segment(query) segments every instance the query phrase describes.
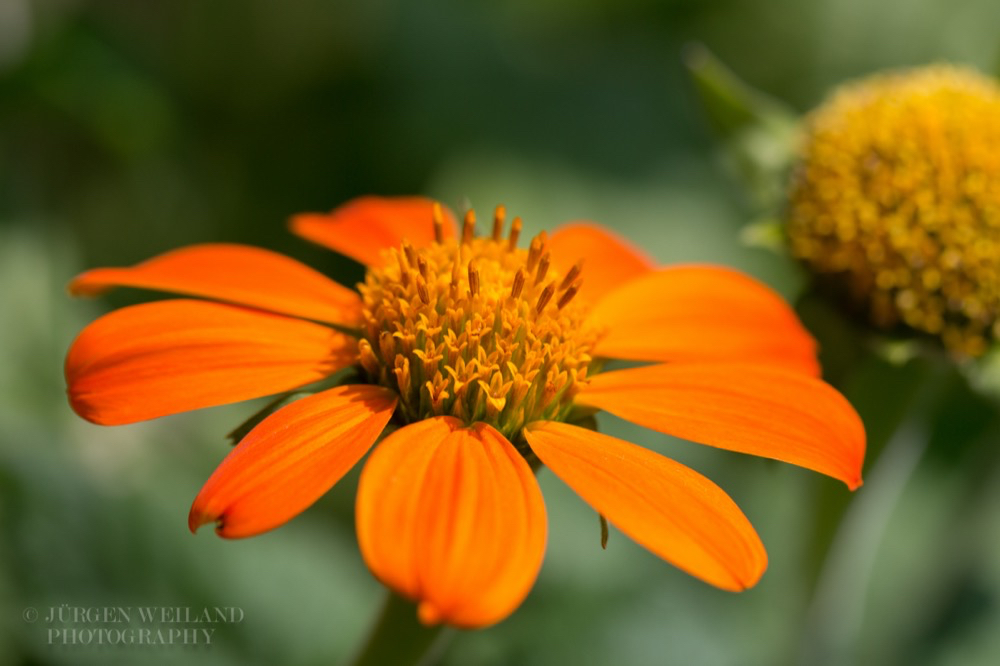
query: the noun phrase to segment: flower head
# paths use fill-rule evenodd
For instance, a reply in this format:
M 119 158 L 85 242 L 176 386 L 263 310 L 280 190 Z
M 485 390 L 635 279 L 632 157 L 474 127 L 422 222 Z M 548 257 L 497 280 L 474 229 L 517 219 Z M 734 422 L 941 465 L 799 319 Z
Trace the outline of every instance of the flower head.
M 1000 249 L 1000 85 L 969 69 L 951 66 L 932 66 L 878 75 L 842 87 L 809 118 L 799 167 L 790 194 L 788 230 L 792 251 L 815 272 L 827 277 L 866 310 L 873 324 L 885 328 L 900 324 L 941 338 L 946 347 L 963 355 L 980 355 L 1000 332 L 1000 271 L 996 270 Z
M 190 508 L 190 528 L 213 522 L 222 537 L 247 537 L 283 524 L 314 502 L 367 453 L 391 420 L 398 427 L 374 448 L 362 472 L 356 505 L 359 546 L 369 567 L 381 581 L 416 602 L 421 620 L 470 627 L 486 626 L 507 617 L 528 593 L 541 565 L 548 533 L 544 505 L 532 468 L 544 464 L 601 514 L 647 549 L 711 584 L 735 591 L 754 585 L 766 567 L 766 554 L 751 524 L 724 491 L 694 471 L 649 450 L 585 427 L 582 420 L 601 409 L 653 429 L 721 448 L 783 460 L 859 485 L 865 443 L 862 424 L 843 396 L 816 377 L 815 345 L 786 304 L 769 288 L 735 271 L 709 266 L 656 267 L 628 244 L 592 223 L 571 224 L 518 249 L 519 219 L 506 232 L 504 210 L 497 209 L 491 235 L 476 237 L 474 214 L 467 214 L 459 238 L 451 215 L 430 200 L 365 197 L 328 213 L 296 216 L 293 231 L 367 264 L 367 278 L 356 293 L 285 257 L 261 249 L 230 245 L 191 246 L 129 268 L 90 270 L 70 285 L 79 294 L 123 284 L 177 292 L 212 300 L 169 300 L 116 310 L 85 328 L 68 353 L 66 370 L 71 406 L 96 423 L 123 423 L 295 389 L 354 365 L 364 380 L 318 391 L 275 410 L 248 433 L 211 476 Z M 603 359 L 646 361 L 649 365 L 601 373 Z
M 360 290 L 364 304 L 363 337 L 359 343 L 360 359 L 370 378 L 399 393 L 401 417 L 408 422 L 439 416 L 454 416 L 470 424 L 481 420 L 515 440 L 525 424 L 539 419 L 565 421 L 580 383 L 585 380 L 599 329 L 584 327 L 585 306 L 575 297 L 581 286 L 581 264 L 574 265 L 563 277 L 552 264 L 544 232 L 533 240 L 527 250 L 516 247 L 521 221 L 515 220 L 509 237 L 503 237 L 503 207 L 496 209 L 493 236 L 474 238 L 474 213 L 467 214 L 461 242 L 435 243 L 418 250 L 407 242 L 390 250 L 391 258 L 385 266 L 371 268 Z

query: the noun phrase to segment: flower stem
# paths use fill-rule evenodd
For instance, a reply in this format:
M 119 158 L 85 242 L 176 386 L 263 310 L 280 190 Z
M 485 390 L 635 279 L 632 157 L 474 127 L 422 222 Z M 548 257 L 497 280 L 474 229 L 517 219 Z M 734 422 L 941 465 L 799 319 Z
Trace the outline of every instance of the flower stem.
M 409 665 L 426 665 L 432 663 L 443 644 L 441 639 L 445 639 L 448 633 L 442 631 L 445 625 L 425 626 L 418 620 L 415 604 L 389 591 L 386 600 L 367 640 L 352 662 L 353 666 L 379 666 L 390 664 L 402 666 Z

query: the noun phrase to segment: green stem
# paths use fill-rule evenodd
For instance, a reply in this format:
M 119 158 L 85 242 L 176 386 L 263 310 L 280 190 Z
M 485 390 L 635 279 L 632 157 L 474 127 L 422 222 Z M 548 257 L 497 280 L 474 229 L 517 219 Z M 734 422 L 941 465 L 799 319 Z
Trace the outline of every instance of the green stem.
M 445 639 L 448 634 L 442 631 L 445 625 L 425 626 L 418 620 L 415 604 L 389 591 L 385 603 L 367 640 L 352 662 L 353 666 L 402 666 L 432 663 L 437 651 L 432 648 L 443 646 L 440 639 Z
M 940 398 L 944 374 L 948 369 L 935 361 L 911 366 L 913 372 L 895 377 L 893 385 L 905 378 L 910 393 L 903 398 L 906 405 L 901 422 L 892 421 L 891 432 L 866 475 L 865 486 L 859 490 L 843 514 L 827 548 L 827 554 L 818 573 L 816 588 L 805 617 L 798 663 L 814 666 L 836 666 L 856 663 L 858 641 L 864 622 L 865 604 L 886 529 L 907 487 L 913 478 L 928 447 L 930 434 L 926 416 Z M 888 385 L 881 390 L 900 390 Z M 870 393 L 868 404 L 875 398 Z

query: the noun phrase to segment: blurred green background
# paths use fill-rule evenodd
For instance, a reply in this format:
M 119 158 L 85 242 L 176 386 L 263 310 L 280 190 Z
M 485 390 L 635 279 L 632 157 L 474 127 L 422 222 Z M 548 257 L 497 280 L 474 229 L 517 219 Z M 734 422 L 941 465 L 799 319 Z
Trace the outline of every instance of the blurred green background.
M 131 264 L 182 244 L 210 241 L 245 242 L 283 251 L 349 283 L 361 277 L 360 267 L 290 236 L 284 223 L 295 211 L 326 210 L 359 194 L 429 194 L 461 209 L 469 202 L 482 212 L 501 202 L 533 232 L 572 219 L 597 219 L 629 237 L 660 261 L 711 261 L 741 267 L 794 297 L 802 280 L 789 260 L 740 244 L 739 229 L 756 214 L 715 144 L 681 60 L 686 43 L 703 42 L 747 80 L 802 112 L 820 101 L 831 84 L 881 68 L 950 59 L 994 73 L 1000 60 L 1000 6 L 993 0 L 723 0 L 519 0 L 503 3 L 287 0 L 156 1 L 0 0 L 0 603 L 0 664 L 323 664 L 344 662 L 358 645 L 383 596 L 358 555 L 352 524 L 356 471 L 301 517 L 267 535 L 235 543 L 186 531 L 189 502 L 228 449 L 225 434 L 255 409 L 246 403 L 111 429 L 77 419 L 66 404 L 60 363 L 75 333 L 102 312 L 145 296 L 124 290 L 95 301 L 70 301 L 63 285 L 85 267 Z M 601 427 L 688 463 L 723 486 L 744 508 L 769 549 L 771 567 L 757 588 L 737 596 L 721 592 L 681 574 L 613 530 L 607 551 L 600 550 L 598 518 L 550 473 L 539 475 L 549 510 L 549 549 L 538 583 L 522 608 L 497 628 L 455 634 L 441 657 L 444 664 L 994 664 L 1000 662 L 1000 430 L 996 401 L 978 396 L 949 368 L 921 360 L 898 366 L 863 358 L 831 376 L 862 411 L 872 440 L 865 486 L 852 496 L 841 484 L 799 469 L 688 444 L 607 419 Z M 50 645 L 44 613 L 63 604 L 86 607 L 239 607 L 244 619 L 218 628 L 211 646 L 143 648 Z M 832 319 L 820 338 L 838 335 Z

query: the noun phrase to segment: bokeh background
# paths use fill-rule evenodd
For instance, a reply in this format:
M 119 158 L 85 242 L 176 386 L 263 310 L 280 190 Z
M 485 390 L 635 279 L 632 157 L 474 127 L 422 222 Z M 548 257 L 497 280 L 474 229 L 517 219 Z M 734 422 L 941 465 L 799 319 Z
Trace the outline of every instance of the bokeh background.
M 795 299 L 804 281 L 790 260 L 741 242 L 740 228 L 759 214 L 712 134 L 682 60 L 687 44 L 704 43 L 743 78 L 800 112 L 812 107 L 837 82 L 882 68 L 949 60 L 995 73 L 1000 62 L 1000 6 L 993 0 L 514 0 L 509 2 L 262 0 L 0 0 L 0 605 L 0 664 L 327 664 L 345 661 L 359 644 L 384 595 L 361 562 L 352 529 L 356 471 L 304 515 L 268 535 L 233 543 L 186 529 L 189 503 L 229 447 L 224 434 L 255 410 L 253 404 L 230 406 L 125 427 L 103 428 L 82 422 L 67 407 L 60 364 L 73 335 L 102 312 L 151 296 L 123 290 L 94 301 L 71 301 L 63 285 L 85 267 L 131 264 L 182 244 L 211 241 L 244 242 L 280 250 L 349 283 L 361 277 L 361 267 L 290 236 L 284 223 L 295 211 L 326 210 L 359 194 L 425 194 L 485 212 L 501 201 L 533 231 L 573 219 L 597 219 L 627 236 L 661 262 L 710 261 L 743 268 Z M 549 511 L 549 548 L 538 583 L 520 610 L 494 629 L 454 634 L 439 659 L 446 664 L 994 664 L 1000 661 L 1000 425 L 996 399 L 979 395 L 946 364 L 918 359 L 896 364 L 857 354 L 829 355 L 831 377 L 862 411 L 872 440 L 865 486 L 854 495 L 830 479 L 792 467 L 700 447 L 606 419 L 601 427 L 686 462 L 719 483 L 740 503 L 768 546 L 771 567 L 757 588 L 737 596 L 715 590 L 671 568 L 614 531 L 602 552 L 597 517 L 550 473 L 539 474 Z M 25 608 L 82 607 L 238 607 L 243 621 L 218 627 L 211 646 L 148 648 L 49 645 L 45 617 L 29 623 Z M 809 317 L 821 339 L 835 338 L 845 326 L 821 310 Z

